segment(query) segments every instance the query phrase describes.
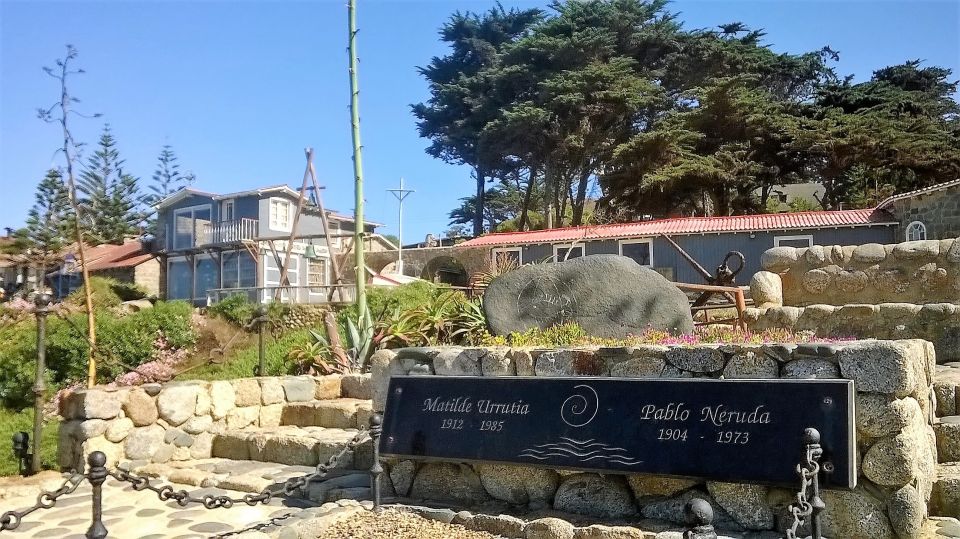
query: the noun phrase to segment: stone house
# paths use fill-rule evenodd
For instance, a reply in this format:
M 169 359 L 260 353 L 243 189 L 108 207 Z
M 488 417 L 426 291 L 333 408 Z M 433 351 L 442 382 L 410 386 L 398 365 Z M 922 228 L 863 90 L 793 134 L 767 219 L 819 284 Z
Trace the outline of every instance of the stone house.
M 281 270 L 293 228 L 299 193 L 284 184 L 219 195 L 186 187 L 156 204 L 158 225 L 153 251 L 160 259 L 160 284 L 161 298 L 189 300 L 196 305 L 206 305 L 235 294 L 245 294 L 252 302 L 272 301 L 278 294 L 281 301 L 296 303 L 321 303 L 327 301 L 332 279 L 331 264 L 351 249 L 355 227 L 353 218 L 331 211 L 326 212 L 334 253 L 328 251 L 320 208 L 311 200 L 307 201 L 297 223 L 287 272 L 290 286 L 280 286 Z M 367 221 L 364 226 L 369 241 L 368 250 L 396 248 L 374 232 L 381 224 Z M 352 266 L 347 266 L 343 274 L 352 274 Z
M 928 187 L 892 196 L 881 202 L 876 209 L 886 211 L 893 215 L 898 222 L 896 242 L 932 239 L 944 239 L 960 237 L 960 179 Z

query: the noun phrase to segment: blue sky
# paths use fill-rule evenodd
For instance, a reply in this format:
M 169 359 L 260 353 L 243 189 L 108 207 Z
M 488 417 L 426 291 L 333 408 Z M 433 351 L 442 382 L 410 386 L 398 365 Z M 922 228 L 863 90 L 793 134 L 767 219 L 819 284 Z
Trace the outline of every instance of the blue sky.
M 74 79 L 71 91 L 83 100 L 81 111 L 103 113 L 103 119 L 73 121 L 76 138 L 93 143 L 106 120 L 111 124 L 129 171 L 148 183 L 161 145 L 172 144 L 184 169 L 197 174 L 196 188 L 221 192 L 281 183 L 299 186 L 304 168 L 303 148 L 311 145 L 328 207 L 352 212 L 353 198 L 346 43 L 346 10 L 344 1 L 73 1 L 69 2 L 0 0 L 0 226 L 20 227 L 32 202 L 34 187 L 51 165 L 59 134 L 56 127 L 36 120 L 35 108 L 53 103 L 59 93 L 55 82 L 40 70 L 62 55 L 67 42 L 80 49 L 79 65 L 88 72 Z M 396 201 L 385 189 L 396 186 L 401 176 L 415 192 L 405 203 L 405 242 L 447 229 L 447 212 L 473 190 L 468 170 L 426 156 L 426 141 L 418 137 L 408 105 L 427 98 L 427 87 L 415 69 L 444 51 L 436 30 L 456 10 L 484 11 L 494 3 L 486 0 L 360 0 L 358 10 L 362 134 L 368 218 L 388 224 L 381 232 L 396 233 Z M 828 44 L 841 53 L 838 71 L 864 80 L 877 68 L 915 58 L 953 69 L 960 79 L 960 3 L 953 1 L 678 0 L 671 5 L 688 27 L 704 27 L 737 20 L 768 31 L 768 41 L 776 51 L 803 52 Z M 506 7 L 543 5 L 547 2 L 501 1 Z

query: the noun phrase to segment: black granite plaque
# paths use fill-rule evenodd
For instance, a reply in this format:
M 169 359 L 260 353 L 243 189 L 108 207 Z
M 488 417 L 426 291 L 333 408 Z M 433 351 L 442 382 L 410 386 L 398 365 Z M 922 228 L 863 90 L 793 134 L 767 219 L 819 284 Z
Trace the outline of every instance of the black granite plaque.
M 380 449 L 384 455 L 410 458 L 461 461 L 487 461 L 607 472 L 660 474 L 722 481 L 766 483 L 795 487 L 800 483 L 795 467 L 804 459 L 803 430 L 811 426 L 821 432 L 824 455 L 820 463 L 831 463 L 834 469 L 822 479 L 822 486 L 853 488 L 856 484 L 853 381 L 843 380 L 753 380 L 576 378 L 395 376 L 390 382 Z

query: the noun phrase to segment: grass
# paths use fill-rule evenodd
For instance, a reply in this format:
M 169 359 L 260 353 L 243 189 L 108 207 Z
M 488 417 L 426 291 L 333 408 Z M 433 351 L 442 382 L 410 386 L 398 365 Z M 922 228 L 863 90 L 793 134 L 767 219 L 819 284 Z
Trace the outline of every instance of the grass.
M 254 376 L 254 370 L 259 361 L 258 346 L 257 341 L 253 339 L 251 345 L 233 350 L 223 361 L 209 364 L 189 370 L 176 377 L 180 380 L 221 380 L 250 377 Z M 295 373 L 297 365 L 291 360 L 286 357 L 292 347 L 308 343 L 312 340 L 307 329 L 302 329 L 289 332 L 277 338 L 266 336 L 265 351 L 267 375 L 272 376 Z
M 30 408 L 17 412 L 8 409 L 0 408 L 0 476 L 9 476 L 18 474 L 17 463 L 12 450 L 12 437 L 16 432 L 23 431 L 30 433 L 32 439 L 33 421 L 33 409 Z M 41 446 L 42 465 L 44 469 L 55 469 L 57 464 L 57 448 L 59 419 L 47 420 L 44 426 Z

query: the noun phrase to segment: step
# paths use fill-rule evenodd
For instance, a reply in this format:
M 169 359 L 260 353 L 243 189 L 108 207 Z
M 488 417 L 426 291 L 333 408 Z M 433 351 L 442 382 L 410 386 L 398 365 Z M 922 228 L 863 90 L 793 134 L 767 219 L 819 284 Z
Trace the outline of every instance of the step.
M 947 416 L 951 416 L 960 414 L 960 363 L 952 363 L 944 365 L 937 365 L 934 378 L 934 389 L 937 401 L 937 415 L 941 417 Z
M 930 515 L 935 516 L 960 518 L 960 462 L 938 464 L 938 476 L 933 488 L 930 503 Z
M 264 427 L 257 429 L 234 430 L 215 435 L 212 446 L 212 456 L 234 460 L 265 462 L 296 466 L 315 466 L 319 463 L 325 463 L 332 456 L 338 453 L 357 433 L 358 429 L 350 429 L 284 425 L 277 427 Z M 335 468 L 352 469 L 369 469 L 372 463 L 372 444 L 368 438 L 354 451 L 349 451 L 337 464 Z
M 938 423 L 933 426 L 937 441 L 938 457 L 940 463 L 956 462 L 960 461 L 960 415 L 954 415 L 952 416 L 940 417 Z
M 372 413 L 372 401 L 367 399 L 343 398 L 287 404 L 283 409 L 280 421 L 282 425 L 289 425 L 305 427 L 310 426 L 345 429 L 354 429 L 368 426 L 370 417 Z

